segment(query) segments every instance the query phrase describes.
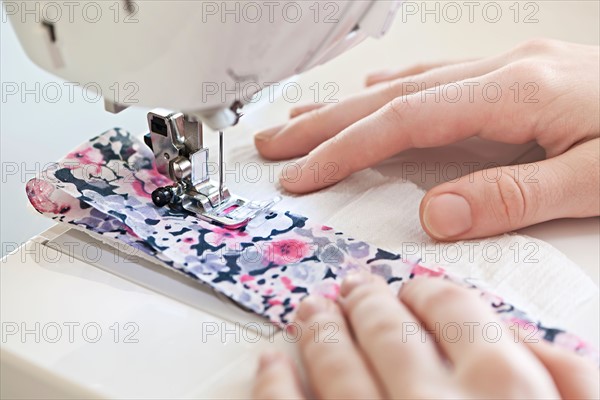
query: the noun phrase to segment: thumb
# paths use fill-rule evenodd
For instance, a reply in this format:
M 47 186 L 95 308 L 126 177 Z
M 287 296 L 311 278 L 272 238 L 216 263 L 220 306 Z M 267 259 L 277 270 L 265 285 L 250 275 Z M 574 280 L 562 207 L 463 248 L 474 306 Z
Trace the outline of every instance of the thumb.
M 494 235 L 511 231 L 541 222 L 559 218 L 580 218 L 600 215 L 600 171 L 599 153 L 600 139 L 594 139 L 578 146 L 554 158 L 534 163 L 502 167 L 479 171 L 462 177 L 457 181 L 442 184 L 430 190 L 421 202 L 420 213 L 421 222 L 425 231 L 434 238 L 442 240 L 468 239 Z

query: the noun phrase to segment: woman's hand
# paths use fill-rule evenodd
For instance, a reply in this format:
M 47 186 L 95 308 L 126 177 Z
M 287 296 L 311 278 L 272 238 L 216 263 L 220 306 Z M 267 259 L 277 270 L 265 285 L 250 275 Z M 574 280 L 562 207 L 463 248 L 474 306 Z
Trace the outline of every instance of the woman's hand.
M 299 307 L 297 318 L 300 328 L 300 349 L 312 396 L 323 399 L 414 398 L 599 398 L 599 375 L 597 366 L 574 354 L 541 341 L 525 345 L 515 339 L 516 334 L 506 328 L 474 292 L 438 278 L 419 278 L 405 284 L 397 300 L 382 279 L 369 275 L 354 275 L 343 283 L 339 305 L 322 297 L 309 297 Z M 306 397 L 292 361 L 281 354 L 272 353 L 262 357 L 255 383 L 254 394 L 255 399 L 285 399 Z M 337 327 L 336 334 L 330 336 L 332 325 Z M 320 335 L 315 337 L 315 326 Z
M 292 111 L 293 118 L 288 124 L 256 134 L 255 142 L 260 154 L 268 159 L 287 159 L 301 156 L 301 175 L 280 180 L 285 189 L 297 193 L 309 192 L 331 185 L 360 170 L 374 165 L 406 149 L 441 146 L 474 136 L 506 143 L 523 143 L 535 140 L 546 150 L 547 160 L 532 164 L 504 167 L 500 171 L 476 172 L 451 183 L 444 183 L 430 190 L 422 201 L 420 212 L 423 228 L 432 237 L 443 240 L 465 239 L 493 235 L 556 218 L 596 216 L 600 214 L 600 165 L 599 161 L 600 135 L 600 67 L 598 47 L 535 39 L 497 57 L 445 65 L 428 65 L 397 72 L 372 75 L 367 82 L 370 88 L 341 102 L 323 107 L 311 106 Z

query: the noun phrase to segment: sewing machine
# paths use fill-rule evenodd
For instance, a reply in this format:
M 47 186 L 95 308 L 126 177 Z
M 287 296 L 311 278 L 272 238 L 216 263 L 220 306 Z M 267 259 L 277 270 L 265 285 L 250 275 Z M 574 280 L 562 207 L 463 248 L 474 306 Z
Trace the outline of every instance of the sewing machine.
M 2 286 L 1 317 L 4 329 L 0 349 L 1 397 L 6 398 L 248 398 L 258 355 L 266 348 L 275 347 L 292 355 L 295 347 L 283 331 L 272 332 L 262 319 L 242 310 L 224 298 L 124 248 L 113 248 L 98 238 L 58 224 L 31 239 L 2 260 L 0 269 Z M 574 4 L 553 2 L 543 5 L 544 16 L 538 24 L 515 25 L 511 14 L 498 24 L 480 26 L 481 41 L 463 41 L 474 32 L 468 20 L 456 31 L 443 24 L 422 25 L 418 15 L 396 26 L 396 34 L 357 49 L 340 62 L 315 72 L 305 83 L 335 79 L 342 89 L 340 96 L 359 91 L 363 74 L 385 64 L 400 66 L 427 60 L 452 60 L 501 51 L 532 35 L 527 29 L 535 28 L 535 36 L 565 37 L 582 41 L 596 36 L 597 26 L 584 21 L 599 13 L 589 1 L 578 14 Z M 33 133 L 45 132 L 50 122 L 53 147 L 60 148 L 60 156 L 78 143 L 114 125 L 135 126 L 132 133 L 147 131 L 146 114 L 134 108 L 105 120 L 90 122 L 92 115 L 99 114 L 95 103 L 73 115 L 73 103 L 53 108 L 44 116 L 61 116 L 53 119 L 31 113 L 31 103 L 11 108 L 18 124 L 3 131 L 3 147 L 10 132 L 19 133 L 26 145 L 10 147 L 23 158 L 36 150 L 27 144 L 37 136 L 24 134 L 23 120 Z M 439 183 L 430 172 L 440 163 L 466 162 L 508 164 L 539 159 L 538 149 L 528 143 L 521 152 L 494 142 L 475 146 L 459 144 L 440 149 L 410 151 L 401 158 L 388 161 L 376 170 L 400 182 L 413 181 L 425 189 Z M 521 231 L 560 249 L 598 284 L 598 270 L 598 219 L 552 221 Z M 224 135 L 234 138 L 230 160 L 261 161 L 248 155 L 253 152 L 250 133 L 282 121 L 291 105 L 280 99 L 242 118 L 238 124 L 227 129 Z M 85 55 L 95 57 L 91 49 L 102 38 L 123 49 L 124 64 L 135 62 L 136 52 L 129 49 L 152 42 L 164 52 L 175 31 L 182 36 L 192 28 L 165 30 L 159 22 L 146 40 L 129 43 L 127 33 L 113 34 L 111 28 L 91 37 Z M 323 201 L 321 195 L 285 199 L 296 212 L 324 222 L 349 204 L 347 193 L 339 192 L 339 202 Z M 598 344 L 598 297 L 583 304 L 562 325 Z M 402 251 L 398 237 L 412 238 L 419 217 L 415 214 L 416 221 L 400 221 L 390 229 L 368 237 L 373 243 L 393 251 Z M 62 46 L 63 33 L 72 29 L 68 24 L 54 23 L 55 45 L 52 41 L 52 29 L 39 18 L 31 36 L 40 39 L 39 58 L 54 56 L 53 48 Z M 391 192 L 364 189 L 352 210 L 368 213 L 371 195 L 378 197 L 377 208 L 393 209 L 399 205 Z M 234 192 L 269 199 L 278 193 L 267 177 L 258 183 L 235 181 Z M 360 219 L 347 212 L 338 217 L 336 227 L 358 237 L 366 235 L 361 226 L 389 222 Z M 18 223 L 27 224 L 45 219 L 32 211 L 27 218 L 24 199 L 7 203 L 2 223 L 18 212 Z M 119 7 L 119 20 L 139 20 L 147 2 L 127 2 L 133 12 Z M 115 59 L 90 58 L 79 73 L 115 67 Z M 183 75 L 153 77 L 163 83 L 157 88 L 167 94 Z M 119 80 L 120 101 L 141 99 L 141 93 L 126 99 L 133 91 L 125 91 L 128 80 Z M 211 132 L 206 124 L 204 146 L 219 148 L 218 134 Z M 192 71 L 212 65 L 203 57 L 180 67 Z M 402 176 L 403 161 L 422 167 L 426 174 L 415 171 L 409 176 Z M 534 265 L 521 262 L 510 273 L 527 275 Z M 46 79 L 39 71 L 26 71 L 22 65 L 20 73 L 30 73 L 32 82 Z M 59 119 L 82 120 L 79 125 L 59 126 Z M 223 25 L 203 37 L 223 37 Z M 556 294 L 555 303 L 562 306 L 572 299 Z M 232 51 L 235 41 L 249 38 L 227 34 Z M 223 16 L 226 10 L 206 9 L 207 15 Z M 104 16 L 112 21 L 117 11 L 104 9 Z M 321 9 L 320 18 L 325 18 L 335 9 Z M 179 57 L 189 61 L 187 45 Z M 180 106 L 163 104 L 170 109 L 190 111 Z M 215 85 L 206 86 L 206 94 L 214 93 Z M 165 10 L 163 18 L 170 18 L 172 10 Z M 89 19 L 93 17 L 94 6 L 89 6 Z M 234 96 L 229 93 L 227 104 L 231 106 Z M 17 20 L 13 28 L 24 29 Z M 22 191 L 23 181 L 13 191 Z M 282 55 L 292 50 L 283 46 Z M 113 93 L 109 83 L 106 96 Z M 299 35 L 312 35 L 309 29 Z M 158 101 L 146 104 L 160 107 Z M 122 107 L 108 104 L 115 111 Z M 70 53 L 62 60 L 69 62 Z M 81 16 L 82 2 L 77 10 Z
M 255 216 L 271 207 L 277 200 L 250 201 L 231 194 L 223 179 L 223 130 L 238 123 L 243 106 L 251 102 L 256 93 L 282 80 L 325 62 L 369 36 L 380 37 L 388 29 L 398 8 L 398 1 L 243 2 L 181 1 L 154 2 L 125 0 L 121 3 L 83 2 L 82 9 L 93 7 L 97 15 L 114 15 L 114 20 L 105 18 L 93 19 L 87 14 L 80 18 L 51 18 L 40 1 L 37 18 L 24 19 L 13 9 L 7 10 L 22 45 L 31 59 L 41 67 L 69 81 L 96 83 L 98 91 L 104 95 L 106 111 L 118 112 L 131 105 L 169 108 L 148 113 L 147 144 L 153 149 L 158 170 L 174 182 L 173 186 L 158 189 L 151 195 L 156 206 L 179 205 L 211 223 L 233 229 L 245 225 Z M 219 183 L 210 180 L 208 168 L 208 148 L 203 146 L 203 123 L 219 132 Z M 115 86 L 136 87 L 133 99 L 115 90 Z

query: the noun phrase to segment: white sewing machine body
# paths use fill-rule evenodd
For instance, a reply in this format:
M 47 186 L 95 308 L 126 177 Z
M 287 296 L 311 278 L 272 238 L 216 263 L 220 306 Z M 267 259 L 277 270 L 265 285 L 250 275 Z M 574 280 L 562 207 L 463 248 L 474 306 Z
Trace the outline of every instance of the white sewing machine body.
M 252 378 L 259 353 L 269 344 L 291 352 L 293 338 L 287 338 L 264 319 L 243 310 L 223 296 L 217 295 L 208 287 L 142 257 L 139 252 L 110 246 L 78 230 L 61 225 L 57 225 L 28 242 L 2 260 L 1 279 L 11 285 L 4 285 L 2 295 L 1 398 L 247 398 L 250 394 Z
M 38 12 L 35 18 L 23 16 L 15 4 L 6 5 L 6 11 L 23 47 L 30 58 L 42 68 L 68 81 L 93 84 L 88 88 L 101 90 L 109 109 L 117 110 L 123 106 L 163 107 L 199 117 L 213 129 L 222 129 L 236 123 L 238 117 L 229 108 L 238 102 L 244 104 L 251 101 L 253 95 L 265 87 L 307 70 L 332 58 L 369 36 L 380 37 L 389 28 L 398 7 L 397 1 L 297 1 L 261 2 L 165 1 L 79 2 L 76 9 L 52 11 L 48 1 L 29 2 L 28 9 Z

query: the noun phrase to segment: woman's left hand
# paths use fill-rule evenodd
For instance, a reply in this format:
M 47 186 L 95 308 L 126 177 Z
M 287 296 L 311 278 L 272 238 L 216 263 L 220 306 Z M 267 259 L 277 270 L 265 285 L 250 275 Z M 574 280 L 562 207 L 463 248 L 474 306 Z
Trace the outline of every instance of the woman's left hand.
M 520 342 L 518 333 L 510 331 L 474 292 L 439 278 L 419 278 L 405 284 L 397 300 L 381 278 L 369 275 L 356 275 L 343 282 L 339 304 L 321 297 L 310 297 L 303 301 L 297 314 L 300 349 L 312 396 L 305 395 L 292 360 L 275 352 L 262 357 L 255 382 L 254 399 L 281 399 L 314 397 L 322 399 L 421 398 L 600 398 L 598 367 L 569 351 L 556 348 L 542 340 L 526 345 Z

